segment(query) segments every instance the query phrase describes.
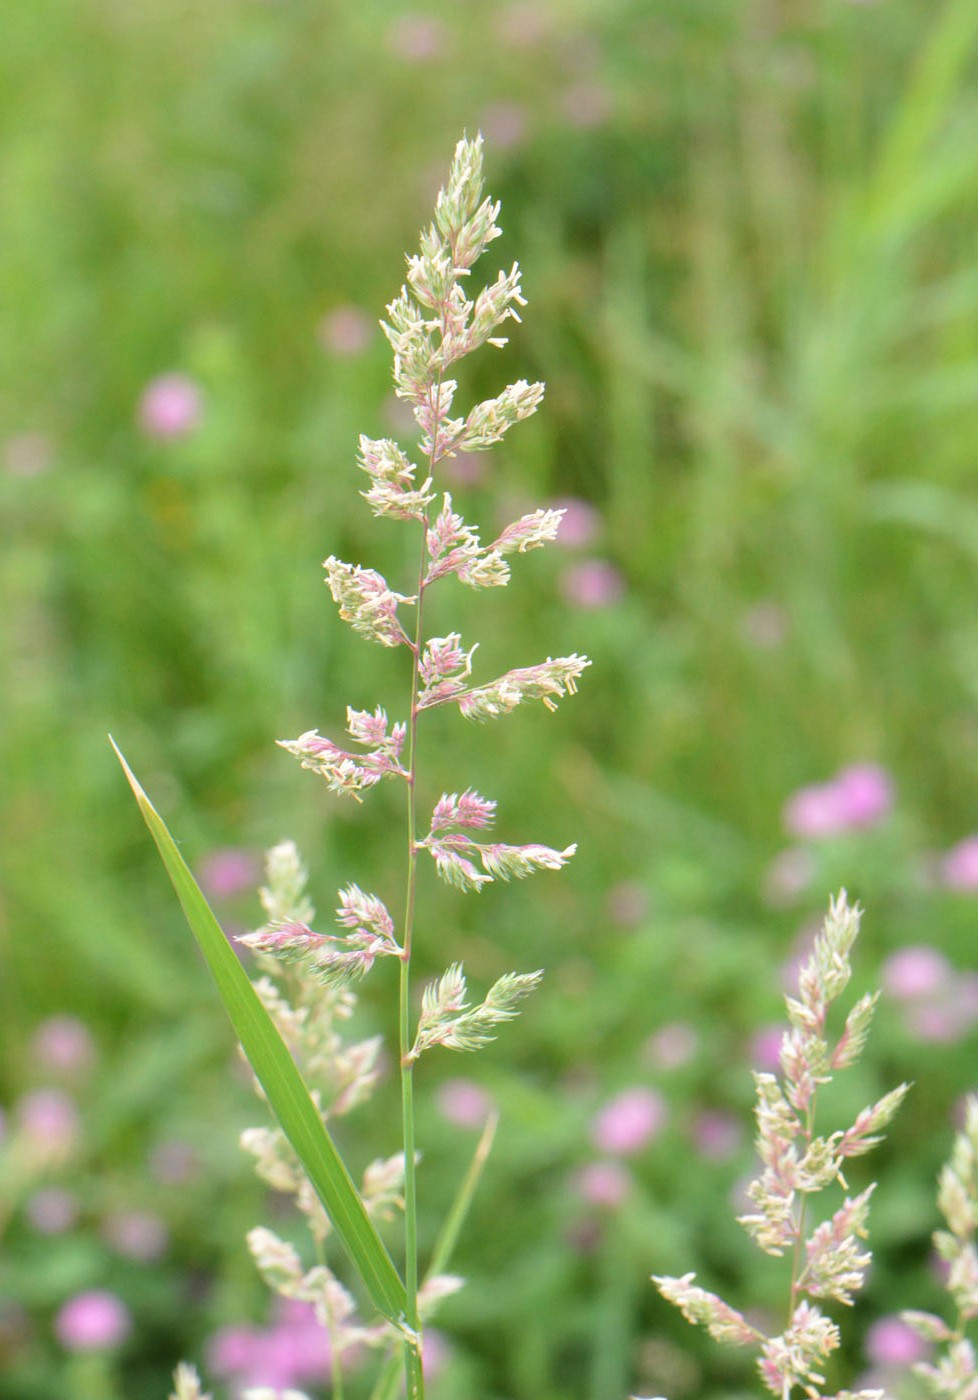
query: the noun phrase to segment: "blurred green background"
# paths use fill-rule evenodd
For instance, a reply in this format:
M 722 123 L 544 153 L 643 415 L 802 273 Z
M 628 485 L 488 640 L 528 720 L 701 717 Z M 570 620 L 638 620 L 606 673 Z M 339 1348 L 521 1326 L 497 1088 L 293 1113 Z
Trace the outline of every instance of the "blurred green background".
M 470 1285 L 441 1312 L 441 1394 L 460 1400 L 615 1400 L 627 1393 L 732 1397 L 757 1385 L 655 1296 L 648 1273 L 693 1270 L 737 1304 L 778 1305 L 780 1284 L 733 1222 L 735 1188 L 749 1170 L 755 1032 L 778 1022 L 785 967 L 840 884 L 868 907 L 855 987 L 891 987 L 841 1114 L 905 1077 L 918 1084 L 876 1165 L 875 1263 L 832 1386 L 887 1358 L 869 1323 L 904 1306 L 941 1306 L 929 1253 L 934 1179 L 962 1092 L 977 1087 L 975 957 L 978 803 L 978 496 L 978 9 L 972 0 L 520 0 L 492 5 L 319 0 L 34 0 L 5 6 L 0 47 L 0 656 L 2 660 L 0 966 L 0 1395 L 6 1400 L 163 1396 L 176 1359 L 207 1361 L 222 1327 L 270 1327 L 270 1304 L 242 1243 L 246 1229 L 276 1214 L 235 1143 L 240 1128 L 263 1117 L 105 737 L 117 737 L 232 930 L 255 926 L 261 850 L 290 834 L 305 852 L 321 912 L 350 879 L 397 902 L 402 844 L 396 791 L 350 811 L 271 742 L 315 726 L 337 738 L 346 705 L 404 711 L 404 658 L 360 642 L 338 622 L 319 568 L 328 553 L 376 567 L 407 590 L 408 530 L 372 518 L 357 495 L 356 437 L 403 431 L 378 318 L 396 290 L 462 130 L 485 133 L 488 188 L 504 205 L 487 275 L 519 258 L 529 305 L 504 352 L 477 356 L 462 388 L 482 396 L 518 377 L 547 380 L 544 410 L 489 457 L 462 464 L 449 485 L 462 512 L 487 530 L 536 505 L 572 501 L 566 540 L 520 561 L 505 595 L 445 593 L 437 623 L 481 644 L 479 676 L 577 650 L 594 658 L 577 699 L 482 730 L 432 715 L 422 756 L 429 795 L 470 785 L 499 799 L 500 839 L 580 845 L 569 871 L 468 899 L 422 884 L 421 975 L 460 957 L 477 987 L 512 967 L 549 969 L 520 1022 L 479 1058 L 433 1057 L 421 1067 L 423 1236 L 429 1242 L 476 1140 L 455 1118 L 443 1082 L 470 1076 L 503 1111 L 498 1144 L 455 1263 Z M 595 1200 L 601 1110 L 634 1088 L 662 1112 L 639 1149 L 614 1156 L 612 1202 Z M 62 1308 L 90 1288 L 123 1299 L 131 1329 L 117 1348 L 87 1350 L 65 1341 Z M 354 1164 L 397 1149 L 396 1088 L 389 1074 L 373 1104 L 342 1128 Z M 382 967 L 363 992 L 363 1026 L 391 1034 L 392 985 Z M 870 785 L 869 806 L 840 812 L 826 783 L 855 768 Z

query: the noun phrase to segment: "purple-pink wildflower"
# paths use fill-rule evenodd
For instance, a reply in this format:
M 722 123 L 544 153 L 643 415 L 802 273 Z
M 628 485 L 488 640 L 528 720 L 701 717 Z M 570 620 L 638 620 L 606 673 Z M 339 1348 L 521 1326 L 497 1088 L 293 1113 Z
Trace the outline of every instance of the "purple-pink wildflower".
M 685 1022 L 671 1022 L 662 1027 L 649 1038 L 645 1047 L 645 1058 L 651 1067 L 660 1070 L 673 1070 L 681 1068 L 692 1060 L 698 1051 L 699 1043 L 699 1034 L 693 1026 Z
M 569 605 L 585 610 L 601 610 L 612 606 L 623 596 L 624 584 L 621 574 L 610 562 L 600 559 L 585 559 L 568 566 L 560 575 L 560 589 L 565 600 Z
M 873 1322 L 867 1330 L 864 1343 L 865 1355 L 870 1363 L 881 1368 L 894 1368 L 905 1370 L 922 1361 L 929 1355 L 931 1349 L 926 1341 L 921 1337 L 897 1315 L 884 1315 Z
M 53 1088 L 39 1088 L 24 1095 L 17 1104 L 17 1116 L 20 1128 L 35 1150 L 54 1157 L 66 1156 L 75 1148 L 80 1132 L 80 1118 L 74 1100 L 61 1090 Z
M 203 859 L 199 873 L 199 881 L 205 893 L 217 899 L 227 899 L 253 889 L 259 873 L 259 866 L 252 852 L 239 848 L 229 847 L 215 850 Z
M 949 1044 L 961 1039 L 972 1027 L 978 1017 L 974 1004 L 973 995 L 966 991 L 964 997 L 959 994 L 959 988 L 954 986 L 945 997 L 932 1001 L 923 1001 L 908 1005 L 904 1012 L 904 1026 L 910 1037 L 924 1043 Z
M 761 1071 L 776 1072 L 780 1065 L 781 1048 L 787 1027 L 783 1025 L 769 1025 L 759 1029 L 753 1034 L 750 1044 L 750 1064 Z
M 147 436 L 160 440 L 173 440 L 188 436 L 200 425 L 203 413 L 203 399 L 199 385 L 185 373 L 171 372 L 157 377 L 148 384 L 140 400 L 138 413 L 140 425 Z
M 692 1137 L 698 1155 L 705 1160 L 716 1162 L 727 1161 L 738 1153 L 743 1141 L 743 1133 L 739 1120 L 732 1114 L 721 1110 L 707 1109 L 695 1114 L 692 1125 Z
M 147 1263 L 160 1258 L 166 1251 L 169 1241 L 169 1237 L 166 1225 L 162 1218 L 154 1212 L 138 1210 L 123 1210 L 110 1212 L 102 1223 L 102 1234 L 107 1243 L 120 1255 L 138 1262 Z
M 465 1078 L 455 1078 L 444 1081 L 436 1090 L 436 1100 L 440 1113 L 449 1122 L 462 1128 L 479 1129 L 484 1125 L 493 1108 L 493 1102 L 487 1091 L 473 1081 Z
M 944 857 L 941 864 L 941 881 L 947 888 L 964 893 L 972 892 L 978 890 L 978 835 L 972 835 L 957 843 Z
M 629 1156 L 640 1152 L 663 1128 L 669 1115 L 664 1097 L 652 1088 L 634 1087 L 622 1091 L 606 1103 L 591 1122 L 590 1139 L 598 1150 L 616 1156 Z
M 126 1340 L 132 1329 L 132 1319 L 126 1304 L 115 1294 L 105 1289 L 91 1289 L 77 1294 L 66 1302 L 59 1311 L 55 1320 L 55 1333 L 62 1346 L 71 1351 L 84 1351 L 114 1349 Z
M 810 785 L 797 791 L 785 804 L 784 823 L 789 834 L 802 839 L 817 839 L 875 826 L 887 816 L 893 807 L 893 781 L 881 766 L 870 764 L 856 764 L 843 769 L 828 782 Z
M 37 1026 L 31 1044 L 33 1059 L 44 1069 L 51 1072 L 73 1075 L 82 1075 L 93 1067 L 96 1056 L 95 1044 L 91 1032 L 82 1020 L 72 1015 L 57 1015 L 46 1019 Z
M 881 979 L 885 992 L 897 1000 L 905 1002 L 928 998 L 942 994 L 949 985 L 951 977 L 951 967 L 946 957 L 937 949 L 929 945 L 909 945 L 892 953 L 883 964 Z
M 212 1337 L 208 1349 L 208 1366 L 217 1376 L 234 1382 L 236 1394 L 250 1387 L 268 1386 L 281 1390 L 303 1384 L 317 1384 L 328 1379 L 330 1372 L 330 1348 L 327 1334 L 317 1319 L 312 1305 L 295 1299 L 277 1297 L 273 1322 L 266 1328 L 237 1325 L 223 1327 Z
M 577 498 L 567 497 L 553 501 L 553 508 L 562 512 L 562 519 L 556 542 L 561 547 L 569 549 L 579 549 L 592 543 L 597 536 L 600 526 L 600 516 L 596 509 L 588 503 Z
M 618 1160 L 602 1160 L 589 1163 L 580 1168 L 573 1177 L 574 1191 L 582 1200 L 591 1205 L 606 1209 L 614 1209 L 624 1202 L 632 1188 L 633 1182 L 630 1172 Z

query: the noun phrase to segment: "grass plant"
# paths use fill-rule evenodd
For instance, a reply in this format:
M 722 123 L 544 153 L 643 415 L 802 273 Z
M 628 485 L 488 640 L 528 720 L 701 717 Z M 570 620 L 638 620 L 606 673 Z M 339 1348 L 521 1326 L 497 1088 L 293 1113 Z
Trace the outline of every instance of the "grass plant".
M 376 517 L 415 524 L 421 543 L 415 594 L 396 593 L 377 571 L 328 557 L 325 578 L 341 618 L 363 637 L 386 648 L 405 648 L 411 657 L 408 720 L 390 725 L 385 710 L 346 710 L 352 752 L 311 731 L 281 745 L 322 778 L 331 792 L 357 800 L 386 778 L 403 783 L 407 793 L 405 911 L 399 938 L 384 901 L 351 883 L 339 895 L 340 936 L 315 933 L 297 853 L 289 845 L 272 852 L 264 896 L 269 922 L 242 940 L 268 963 L 280 959 L 299 969 L 293 1006 L 266 980 L 253 990 L 162 820 L 120 754 L 120 760 L 241 1042 L 281 1131 L 252 1142 L 263 1175 L 274 1184 L 289 1183 L 301 1202 L 320 1250 L 319 1262 L 306 1271 L 295 1251 L 269 1230 L 253 1231 L 249 1241 L 263 1277 L 284 1296 L 313 1304 L 334 1354 L 334 1393 L 342 1390 L 342 1352 L 360 1343 L 400 1339 L 409 1400 L 424 1397 L 422 1299 L 426 1289 L 429 1306 L 458 1282 L 436 1274 L 420 1288 L 414 1083 L 416 1061 L 437 1045 L 462 1052 L 483 1048 L 541 978 L 541 971 L 503 974 L 474 1006 L 458 961 L 425 988 L 419 1013 L 413 1005 L 411 980 L 419 858 L 428 855 L 445 884 L 476 894 L 489 884 L 562 868 L 577 848 L 488 842 L 476 837 L 494 824 L 496 803 L 470 788 L 438 797 L 424 836 L 419 806 L 419 721 L 424 711 L 446 705 L 482 723 L 505 716 L 527 701 L 540 700 L 550 710 L 575 687 L 589 660 L 576 654 L 521 667 L 477 684 L 473 678 L 474 645 L 465 650 L 458 631 L 435 637 L 425 628 L 425 597 L 434 584 L 450 578 L 478 591 L 507 585 L 511 559 L 555 539 L 564 511 L 537 509 L 512 522 L 487 546 L 455 510 L 448 491 L 438 499 L 434 476 L 459 455 L 486 451 L 538 408 L 544 386 L 520 380 L 456 418 L 450 415 L 458 385 L 449 375 L 459 361 L 485 344 L 502 348 L 501 326 L 523 306 L 518 265 L 470 297 L 469 272 L 498 234 L 498 203 L 483 197 L 482 136 L 459 142 L 448 181 L 438 195 L 433 224 L 422 234 L 420 253 L 408 258 L 408 282 L 388 307 L 384 331 L 393 348 L 396 394 L 409 404 L 421 434 L 422 473 L 396 440 L 361 437 L 358 463 L 371 484 L 363 494 Z M 342 1053 L 330 1039 L 332 1020 L 350 1011 L 335 1003 L 333 991 L 358 981 L 385 956 L 399 962 L 397 1015 L 402 1109 L 402 1150 L 357 1190 L 323 1122 L 353 1105 L 373 1076 L 371 1052 L 359 1058 L 350 1081 L 329 1105 L 311 1095 L 291 1057 L 307 1058 L 336 1078 Z M 352 1322 L 354 1303 L 325 1263 L 321 1245 L 334 1231 L 387 1326 L 372 1331 Z M 370 1216 L 399 1200 L 404 1210 L 402 1272 L 393 1265 Z M 414 608 L 413 625 L 401 620 L 407 608 Z M 177 1388 L 197 1385 L 183 1373 Z M 454 1234 L 454 1210 L 445 1219 Z
M 845 886 L 868 910 L 854 983 L 887 993 L 864 1058 L 836 1083 L 841 1121 L 903 1079 L 925 1084 L 877 1150 L 881 1186 L 872 1203 L 874 1268 L 841 1336 L 839 1376 L 871 1366 L 903 1307 L 943 1312 L 930 1246 L 934 1180 L 975 1074 L 976 539 L 975 8 L 968 0 L 691 5 L 685 0 L 504 0 L 499 6 L 263 5 L 44 0 L 7 9 L 0 57 L 5 189 L 0 211 L 0 715 L 0 1387 L 17 1400 L 117 1400 L 165 1393 L 175 1355 L 212 1364 L 229 1337 L 259 1352 L 292 1333 L 288 1300 L 270 1296 L 241 1241 L 257 1220 L 287 1233 L 236 1138 L 258 1117 L 214 1010 L 213 992 L 103 741 L 114 732 L 225 929 L 255 929 L 262 854 L 289 829 L 310 862 L 310 899 L 327 911 L 343 878 L 383 893 L 402 887 L 404 845 L 376 839 L 404 816 L 393 779 L 362 804 L 333 801 L 267 741 L 333 719 L 341 698 L 406 718 L 406 652 L 371 646 L 324 615 L 319 560 L 366 559 L 406 594 L 414 590 L 412 530 L 372 519 L 348 481 L 360 431 L 379 441 L 404 429 L 376 316 L 458 131 L 484 129 L 507 218 L 500 265 L 518 255 L 533 313 L 499 360 L 485 351 L 462 364 L 464 394 L 485 399 L 502 381 L 547 379 L 547 407 L 447 489 L 494 532 L 535 504 L 569 510 L 554 546 L 528 554 L 492 600 L 449 584 L 432 592 L 431 630 L 484 639 L 475 659 L 488 675 L 550 649 L 591 655 L 586 705 L 567 706 L 556 725 L 539 705 L 480 745 L 444 706 L 420 717 L 447 789 L 491 791 L 510 830 L 580 847 L 565 874 L 471 897 L 443 888 L 447 945 L 419 936 L 411 955 L 417 990 L 461 959 L 472 987 L 487 988 L 510 968 L 549 970 L 531 1015 L 481 1059 L 477 1088 L 502 1121 L 451 1266 L 479 1283 L 442 1304 L 448 1359 L 431 1388 L 520 1400 L 602 1400 L 628 1392 L 717 1400 L 757 1385 L 747 1352 L 717 1347 L 648 1288 L 647 1276 L 696 1273 L 727 1297 L 781 1312 L 781 1278 L 732 1218 L 729 1183 L 751 1173 L 749 1069 L 782 1033 L 780 994 L 828 891 Z M 427 1261 L 483 1122 L 461 1057 L 433 1051 L 420 1060 L 418 1246 Z M 874 819 L 798 830 L 794 798 L 870 766 L 886 774 L 890 798 Z M 382 1071 L 369 1109 L 332 1126 L 353 1174 L 390 1155 L 401 1086 Z M 92 1290 L 125 1301 L 131 1329 L 96 1353 L 66 1345 L 61 1311 Z M 357 987 L 361 1038 L 389 1029 L 391 959 Z M 609 1151 L 602 1125 L 620 1103 L 646 1108 L 643 1145 Z M 176 377 L 197 407 L 163 433 L 149 406 Z M 418 898 L 434 908 L 434 865 L 423 855 Z M 379 1232 L 400 1265 L 393 1225 Z

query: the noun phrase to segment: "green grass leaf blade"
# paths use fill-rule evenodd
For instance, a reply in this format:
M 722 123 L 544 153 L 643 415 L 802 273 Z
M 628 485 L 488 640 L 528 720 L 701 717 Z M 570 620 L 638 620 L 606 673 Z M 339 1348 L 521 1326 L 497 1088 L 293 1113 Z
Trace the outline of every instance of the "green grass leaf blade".
M 206 960 L 235 1031 L 274 1112 L 326 1210 L 340 1240 L 360 1274 L 378 1310 L 393 1323 L 401 1325 L 407 1300 L 404 1286 L 315 1107 L 297 1067 L 252 986 L 170 834 L 115 743 L 110 738 L 145 821 L 154 840 L 196 940 Z
M 426 1273 L 426 1279 L 441 1273 L 447 1268 L 455 1248 L 459 1234 L 470 1209 L 473 1197 L 482 1175 L 492 1146 L 499 1120 L 497 1113 L 492 1113 L 487 1120 L 468 1169 L 439 1232 Z

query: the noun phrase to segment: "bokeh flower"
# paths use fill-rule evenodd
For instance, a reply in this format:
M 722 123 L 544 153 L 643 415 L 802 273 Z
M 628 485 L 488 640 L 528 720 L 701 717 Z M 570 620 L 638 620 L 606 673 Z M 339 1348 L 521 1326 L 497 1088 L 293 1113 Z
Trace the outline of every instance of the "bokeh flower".
M 431 1327 L 425 1327 L 422 1344 L 422 1356 L 425 1379 L 430 1382 L 434 1381 L 447 1364 L 451 1356 L 451 1347 L 443 1332 Z
M 802 787 L 790 797 L 784 808 L 784 824 L 789 834 L 802 839 L 816 839 L 874 826 L 888 816 L 893 804 L 893 781 L 882 767 L 871 764 L 858 764 L 843 769 L 829 782 Z
M 677 1021 L 664 1025 L 649 1038 L 645 1047 L 645 1058 L 651 1067 L 661 1070 L 671 1070 L 680 1068 L 689 1062 L 696 1054 L 699 1044 L 699 1034 L 693 1026 L 685 1022 Z
M 576 1194 L 588 1204 L 607 1209 L 612 1209 L 620 1205 L 627 1197 L 632 1187 L 632 1177 L 626 1168 L 617 1160 L 602 1160 L 589 1163 L 580 1168 L 573 1177 L 573 1187 Z
M 278 1298 L 272 1324 L 266 1328 L 232 1325 L 220 1329 L 211 1339 L 208 1349 L 208 1365 L 214 1373 L 233 1382 L 237 1392 L 252 1387 L 266 1386 L 275 1389 L 286 1389 L 299 1384 L 323 1382 L 330 1375 L 330 1349 L 327 1334 L 317 1321 L 312 1305 L 292 1299 Z
M 555 542 L 562 547 L 574 549 L 581 548 L 593 542 L 598 532 L 600 524 L 600 516 L 596 509 L 587 502 L 574 497 L 566 497 L 553 500 L 550 508 L 563 510 L 563 515 Z
M 253 890 L 260 874 L 258 863 L 249 851 L 238 848 L 229 847 L 217 849 L 203 859 L 199 872 L 200 884 L 206 894 L 218 898 L 230 898 L 244 891 Z
M 17 1118 L 21 1130 L 34 1149 L 46 1157 L 59 1158 L 69 1154 L 77 1142 L 80 1130 L 79 1114 L 73 1099 L 61 1090 L 53 1088 L 40 1088 L 25 1094 L 17 1103 Z
M 667 1105 L 662 1095 L 650 1088 L 636 1087 L 624 1090 L 609 1101 L 592 1120 L 589 1134 L 593 1145 L 602 1152 L 617 1156 L 633 1155 L 643 1149 L 662 1129 L 668 1116 Z
M 473 1081 L 463 1078 L 445 1080 L 436 1091 L 436 1102 L 442 1117 L 456 1126 L 467 1128 L 482 1128 L 493 1108 L 492 1099 L 485 1090 Z
M 755 1032 L 751 1039 L 750 1050 L 750 1062 L 753 1068 L 768 1072 L 777 1072 L 780 1066 L 780 1051 L 786 1028 L 782 1025 L 768 1025 Z
M 897 1315 L 884 1315 L 872 1323 L 867 1330 L 864 1345 L 866 1358 L 871 1364 L 884 1368 L 897 1368 L 904 1370 L 925 1359 L 931 1351 L 928 1343 Z
M 597 610 L 610 607 L 621 598 L 624 590 L 623 580 L 618 570 L 609 562 L 599 559 L 585 559 L 568 566 L 562 573 L 560 579 L 560 590 L 566 602 L 572 606 L 588 610 Z
M 178 439 L 190 435 L 201 423 L 203 411 L 203 398 L 199 385 L 185 373 L 173 372 L 158 376 L 148 384 L 140 399 L 138 416 L 141 427 L 147 436 L 159 440 Z
M 939 997 L 912 1002 L 904 1009 L 904 1025 L 909 1035 L 917 1041 L 940 1044 L 947 1044 L 959 1040 L 971 1030 L 978 1018 L 978 1000 L 976 996 L 975 975 L 957 977 Z
M 947 888 L 962 892 L 972 892 L 978 890 L 978 835 L 972 835 L 959 842 L 946 854 L 941 863 L 941 874 L 942 882 Z
M 726 1161 L 736 1155 L 743 1141 L 743 1130 L 739 1119 L 731 1113 L 707 1108 L 696 1115 L 692 1124 L 692 1136 L 697 1153 L 703 1160 L 718 1162 Z
M 118 1254 L 139 1262 L 152 1262 L 165 1254 L 169 1239 L 167 1228 L 161 1217 L 150 1211 L 129 1210 L 112 1212 L 103 1220 L 102 1231 L 103 1237 Z
M 106 1290 L 94 1289 L 78 1293 L 62 1306 L 55 1320 L 55 1333 L 62 1346 L 71 1351 L 85 1351 L 116 1348 L 125 1340 L 131 1331 L 132 1321 L 128 1308 L 118 1296 Z
M 909 1001 L 938 995 L 948 986 L 951 974 L 951 967 L 945 956 L 937 949 L 928 945 L 910 945 L 895 951 L 884 962 L 881 973 L 882 985 L 887 994 L 900 1001 Z
M 48 1071 L 70 1074 L 80 1074 L 92 1068 L 96 1057 L 95 1044 L 91 1033 L 83 1021 L 72 1015 L 58 1015 L 46 1019 L 37 1026 L 31 1044 L 32 1055 L 35 1062 Z

